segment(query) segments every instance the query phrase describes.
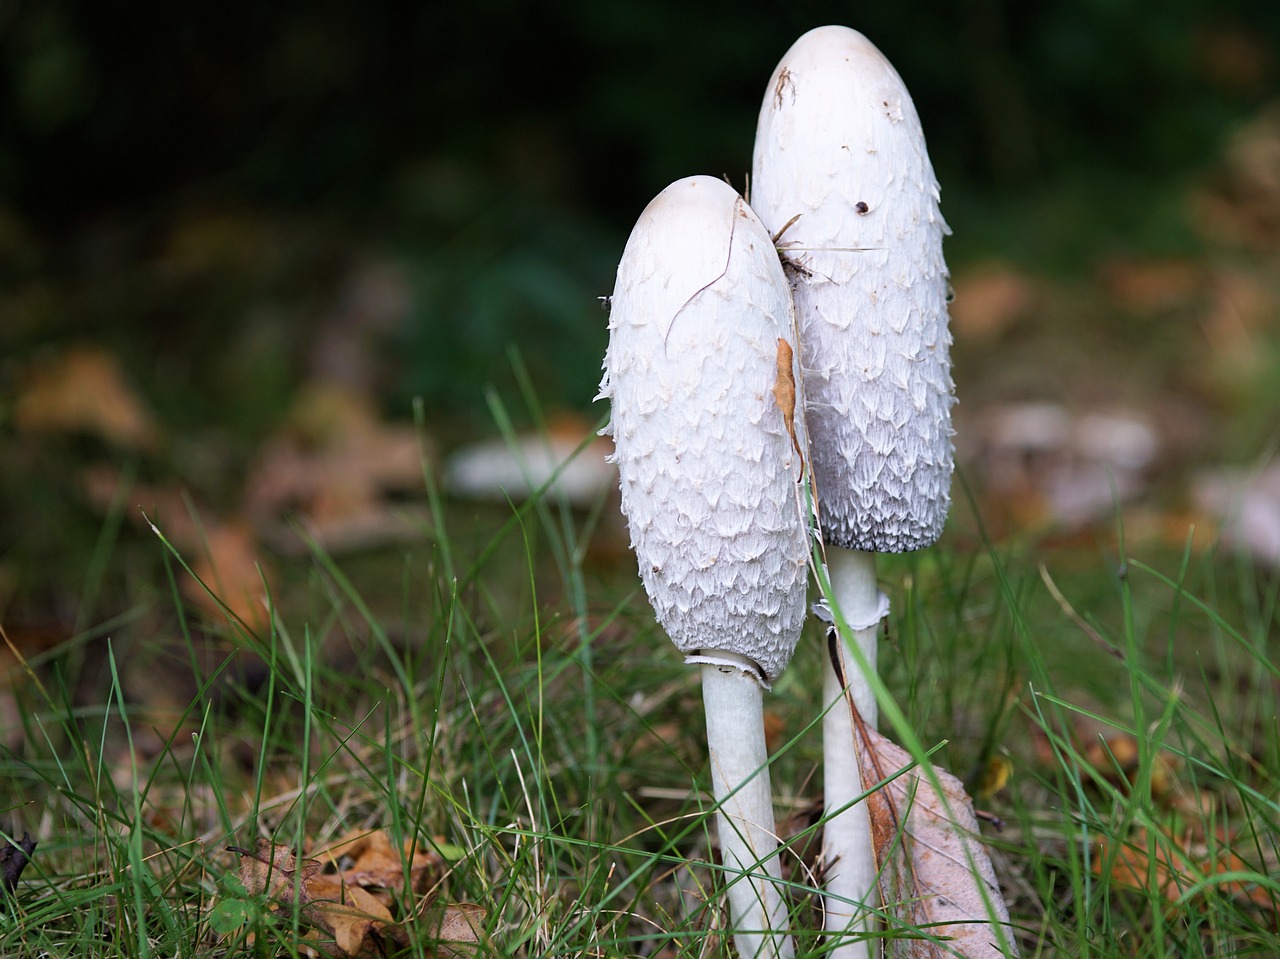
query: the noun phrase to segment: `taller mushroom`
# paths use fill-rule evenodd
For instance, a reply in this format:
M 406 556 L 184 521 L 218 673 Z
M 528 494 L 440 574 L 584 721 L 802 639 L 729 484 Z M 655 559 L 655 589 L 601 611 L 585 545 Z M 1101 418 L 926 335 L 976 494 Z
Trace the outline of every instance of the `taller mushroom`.
M 804 419 L 785 396 L 795 383 L 793 313 L 786 279 L 769 234 L 743 199 L 722 181 L 694 176 L 671 184 L 646 207 L 625 246 L 612 299 L 602 396 L 609 398 L 623 504 L 641 577 L 659 622 L 689 663 L 700 664 L 718 833 L 736 942 L 742 957 L 790 957 L 793 949 L 786 927 L 763 727 L 762 692 L 789 662 L 803 624 L 808 540 L 799 490 Z
M 786 53 L 772 75 L 760 112 L 754 154 L 751 200 L 789 266 L 800 330 L 806 421 L 832 592 L 844 626 L 843 642 L 856 642 L 871 670 L 875 667 L 877 626 L 889 607 L 875 580 L 874 553 L 916 550 L 934 543 L 946 520 L 953 463 L 946 268 L 941 247 L 947 228 L 939 210 L 939 191 L 914 105 L 898 73 L 874 45 L 853 29 L 826 25 L 804 34 Z M 874 906 L 875 870 L 865 805 L 850 805 L 863 792 L 847 708 L 835 672 L 827 667 L 824 728 L 825 842 L 828 873 L 827 929 L 834 934 L 851 933 L 841 955 L 867 954 L 858 936 Z M 876 724 L 876 700 L 854 657 L 846 656 L 851 697 L 865 721 Z

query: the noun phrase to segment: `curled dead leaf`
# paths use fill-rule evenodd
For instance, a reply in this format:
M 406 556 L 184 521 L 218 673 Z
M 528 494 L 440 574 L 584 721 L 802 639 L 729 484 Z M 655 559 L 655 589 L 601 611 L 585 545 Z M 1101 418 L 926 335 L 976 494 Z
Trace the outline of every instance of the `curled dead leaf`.
M 1018 956 L 1007 906 L 983 841 L 971 800 L 959 779 L 938 767 L 920 768 L 909 752 L 891 742 L 864 722 L 850 696 L 846 700 L 852 716 L 860 773 L 864 784 L 884 913 L 899 920 L 908 931 L 924 935 L 891 936 L 886 942 L 890 954 L 901 959 L 941 959 L 943 955 L 980 959 Z M 830 650 L 838 675 L 845 675 L 834 630 Z
M 253 849 L 228 847 L 240 855 L 239 876 L 244 889 L 252 896 L 266 896 L 277 910 L 293 907 L 308 929 L 307 942 L 322 954 L 342 959 L 380 959 L 404 949 L 424 934 L 436 943 L 436 955 L 445 959 L 472 959 L 480 953 L 486 909 L 469 903 L 428 905 L 422 898 L 411 904 L 397 904 L 388 890 L 403 888 L 406 863 L 416 890 L 426 883 L 425 870 L 438 868 L 440 861 L 406 844 L 403 861 L 384 830 L 349 836 L 324 852 L 334 862 L 354 857 L 355 864 L 342 871 L 327 871 L 318 859 L 298 859 L 290 847 L 259 837 Z
M 310 900 L 309 881 L 323 869 L 320 862 L 308 859 L 299 863 L 293 851 L 287 846 L 259 837 L 253 850 L 237 847 L 227 848 L 240 855 L 239 876 L 241 883 L 250 895 L 263 895 L 283 906 L 297 902 L 302 905 Z
M 371 889 L 402 889 L 407 870 L 410 890 L 421 895 L 438 876 L 443 866 L 443 860 L 436 852 L 425 849 L 412 839 L 404 841 L 401 851 L 396 849 L 389 834 L 384 830 L 362 830 L 347 835 L 318 854 L 336 862 L 350 862 L 342 870 L 342 878 L 348 885 Z

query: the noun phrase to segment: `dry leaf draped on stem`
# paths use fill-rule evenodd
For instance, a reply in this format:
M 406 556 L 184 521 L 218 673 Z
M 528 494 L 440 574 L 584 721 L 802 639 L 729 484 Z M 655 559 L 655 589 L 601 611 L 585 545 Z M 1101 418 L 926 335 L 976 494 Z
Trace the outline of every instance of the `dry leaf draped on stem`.
M 918 929 L 929 939 L 891 935 L 886 941 L 888 955 L 902 959 L 932 959 L 953 954 L 971 959 L 1017 955 L 1007 908 L 987 852 L 983 846 L 971 800 L 956 777 L 933 765 L 931 776 L 921 769 L 911 754 L 866 725 L 851 698 L 847 701 L 853 720 L 860 773 L 867 796 L 874 850 L 885 912 L 910 930 Z M 934 785 L 934 777 L 943 790 L 940 797 Z M 832 647 L 833 661 L 838 655 L 838 648 Z

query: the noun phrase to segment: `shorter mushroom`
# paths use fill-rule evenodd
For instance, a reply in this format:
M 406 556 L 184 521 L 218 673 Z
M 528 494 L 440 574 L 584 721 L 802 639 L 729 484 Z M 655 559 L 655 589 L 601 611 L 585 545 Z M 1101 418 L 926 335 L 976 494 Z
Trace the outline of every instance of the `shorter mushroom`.
M 696 176 L 669 185 L 645 208 L 623 251 L 612 301 L 601 395 L 609 399 L 623 505 L 644 586 L 659 622 L 689 663 L 700 664 L 718 833 L 737 948 L 742 956 L 785 959 L 793 954 L 781 884 L 763 725 L 762 691 L 778 676 L 793 654 L 804 619 L 808 540 L 799 491 L 801 460 L 793 435 L 804 426 L 794 409 L 779 406 L 779 378 L 794 382 L 794 321 L 789 289 L 769 234 L 742 198 L 722 181 Z

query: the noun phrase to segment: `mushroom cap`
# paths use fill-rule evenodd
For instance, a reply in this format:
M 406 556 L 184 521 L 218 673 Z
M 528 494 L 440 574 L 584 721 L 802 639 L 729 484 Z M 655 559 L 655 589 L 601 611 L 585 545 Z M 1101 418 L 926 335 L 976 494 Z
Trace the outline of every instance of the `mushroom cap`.
M 865 551 L 900 552 L 928 546 L 940 535 L 949 509 L 953 455 L 950 409 L 954 402 L 947 323 L 948 272 L 942 254 L 942 238 L 949 232 L 939 210 L 939 190 L 914 104 L 896 70 L 869 40 L 849 27 L 827 26 L 809 31 L 796 41 L 775 69 L 759 113 L 750 201 L 788 259 L 799 323 L 810 453 L 818 494 L 820 522 L 828 543 Z
M 611 401 L 611 421 L 604 431 L 613 435 L 622 502 L 643 583 L 661 626 L 692 662 L 754 663 L 756 677 L 768 686 L 791 659 L 804 619 L 808 540 L 799 486 L 801 462 L 772 391 L 778 378 L 779 338 L 794 349 L 794 317 L 787 282 L 769 234 L 743 199 L 722 181 L 700 175 L 672 183 L 645 208 L 631 234 L 618 267 L 600 395 Z M 803 415 L 797 408 L 791 416 L 803 447 Z

